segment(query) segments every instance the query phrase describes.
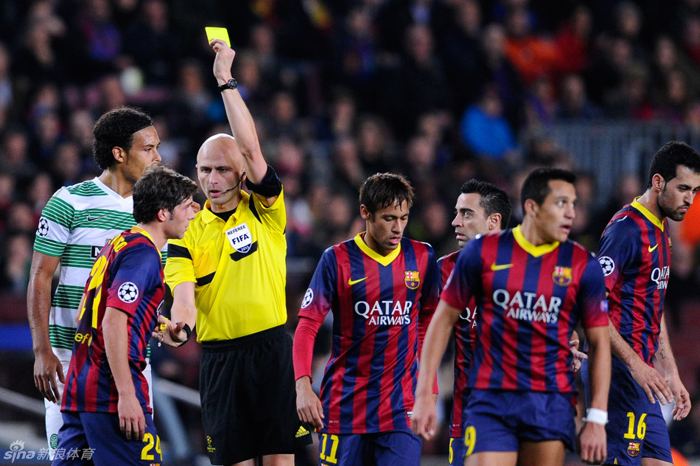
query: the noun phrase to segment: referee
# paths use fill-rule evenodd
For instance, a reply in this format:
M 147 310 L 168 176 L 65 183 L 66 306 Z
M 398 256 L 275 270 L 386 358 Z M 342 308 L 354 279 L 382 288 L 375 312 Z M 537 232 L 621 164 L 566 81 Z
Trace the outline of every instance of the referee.
M 173 294 L 172 319 L 165 334 L 157 334 L 165 343 L 178 346 L 188 339 L 195 322 L 203 352 L 200 371 L 200 390 L 207 449 L 213 465 L 235 464 L 263 456 L 266 464 L 292 466 L 294 462 L 293 450 L 311 443 L 312 437 L 297 417 L 292 355 L 292 340 L 283 327 L 287 318 L 285 298 L 286 268 L 286 215 L 281 182 L 272 167 L 268 166 L 262 154 L 252 118 L 238 91 L 230 70 L 235 53 L 222 40 L 213 40 L 211 44 L 215 52 L 214 73 L 219 85 L 233 135 L 218 134 L 205 141 L 197 154 L 197 173 L 200 186 L 208 200 L 190 225 L 184 239 L 169 242 L 165 279 Z M 253 195 L 239 189 L 243 180 Z

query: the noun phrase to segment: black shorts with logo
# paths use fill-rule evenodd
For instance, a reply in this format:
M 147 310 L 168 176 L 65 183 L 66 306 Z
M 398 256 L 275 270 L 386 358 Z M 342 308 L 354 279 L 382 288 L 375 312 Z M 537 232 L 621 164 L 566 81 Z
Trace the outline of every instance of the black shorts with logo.
M 235 463 L 260 456 L 275 454 L 291 454 L 298 448 L 312 443 L 312 437 L 309 429 L 300 422 L 296 410 L 296 398 L 292 354 L 292 340 L 283 326 L 274 328 L 233 340 L 218 342 L 202 342 L 202 355 L 200 373 L 200 394 L 208 453 L 213 464 L 218 465 Z

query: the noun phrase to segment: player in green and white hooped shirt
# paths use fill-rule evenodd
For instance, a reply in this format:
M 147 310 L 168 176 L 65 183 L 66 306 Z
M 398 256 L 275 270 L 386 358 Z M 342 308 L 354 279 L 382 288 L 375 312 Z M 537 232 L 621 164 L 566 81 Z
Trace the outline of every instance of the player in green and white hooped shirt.
M 70 359 L 77 325 L 76 316 L 85 284 L 94 261 L 102 247 L 118 234 L 134 225 L 132 193 L 134 185 L 149 164 L 162 160 L 157 149 L 161 141 L 150 117 L 143 112 L 130 108 L 120 108 L 105 113 L 97 122 L 94 129 L 93 154 L 95 161 L 105 171 L 94 179 L 59 189 L 50 199 L 43 211 L 36 234 L 27 295 L 27 306 L 35 356 L 34 375 L 35 384 L 45 398 L 47 435 L 52 458 L 57 444 L 57 434 L 62 423 L 60 400 Z M 60 261 L 61 266 L 59 283 L 55 293 L 51 299 L 51 282 Z M 150 384 L 150 364 L 147 370 Z

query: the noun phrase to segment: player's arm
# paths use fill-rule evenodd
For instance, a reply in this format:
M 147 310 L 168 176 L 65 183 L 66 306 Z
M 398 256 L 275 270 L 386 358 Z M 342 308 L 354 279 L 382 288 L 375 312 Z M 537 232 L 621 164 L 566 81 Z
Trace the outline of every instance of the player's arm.
M 293 346 L 293 361 L 296 384 L 296 398 L 297 412 L 300 420 L 319 429 L 323 428 L 323 421 L 324 417 L 322 404 L 312 387 L 311 382 L 314 343 L 319 329 L 328 313 L 332 311 L 331 304 L 337 295 L 338 268 L 336 258 L 332 248 L 328 248 L 323 254 L 317 266 L 303 300 L 299 314 L 299 323 L 295 332 Z
M 624 340 L 611 321 L 609 325 L 610 342 L 613 355 L 624 362 L 628 367 L 632 376 L 637 383 L 642 387 L 651 403 L 655 403 L 655 396 L 658 397 L 662 404 L 666 404 L 666 400 L 670 400 L 672 396 L 671 390 L 667 382 L 659 372 L 645 363 L 634 351 L 630 345 Z
M 268 167 L 261 150 L 253 119 L 246 105 L 237 89 L 222 91 L 222 97 L 232 133 L 243 156 L 247 179 L 256 184 L 260 184 L 264 179 L 268 171 Z M 219 86 L 225 84 L 232 78 L 231 69 L 235 53 L 222 39 L 216 39 L 210 42 L 216 54 L 214 62 L 214 75 Z M 270 196 L 256 194 L 266 206 L 270 206 L 277 200 L 277 195 Z
M 611 374 L 611 359 L 609 334 L 607 326 L 590 327 L 585 330 L 589 348 L 589 376 L 592 396 L 586 422 L 580 434 L 580 453 L 582 461 L 598 464 L 605 460 L 607 454 L 605 424 L 607 420 L 607 409 L 608 397 Z M 597 417 L 596 413 L 604 417 L 605 419 Z
M 145 432 L 146 425 L 143 410 L 136 396 L 134 383 L 129 365 L 128 332 L 128 314 L 114 307 L 107 307 L 105 313 L 102 324 L 106 354 L 118 394 L 118 412 L 120 428 L 125 434 L 127 439 L 142 440 Z
M 65 381 L 63 371 L 59 360 L 52 351 L 49 335 L 49 319 L 51 303 L 51 281 L 60 261 L 60 257 L 54 257 L 35 251 L 32 258 L 27 295 L 27 310 L 35 357 L 34 372 L 34 381 L 35 385 L 46 399 L 57 404 L 61 397 L 56 381 L 56 376 L 63 384 Z
M 311 371 L 314 342 L 322 322 L 300 315 L 299 323 L 295 332 L 293 347 L 293 358 L 296 382 L 296 398 L 297 412 L 300 420 L 319 429 L 323 428 L 323 408 L 320 400 L 312 388 Z
M 461 310 L 448 304 L 445 300 L 440 300 L 427 331 L 421 354 L 418 381 L 416 390 L 414 407 L 411 417 L 411 427 L 414 433 L 428 440 L 432 439 L 436 432 L 436 422 L 437 416 L 433 393 L 433 388 L 439 365 L 448 343 L 452 330 L 458 319 Z
M 665 378 L 669 385 L 675 401 L 675 406 L 673 410 L 673 416 L 675 420 L 680 420 L 686 417 L 690 411 L 691 407 L 691 403 L 689 394 L 681 380 L 678 371 L 676 363 L 671 347 L 664 316 L 662 316 L 660 328 L 659 343 L 658 349 L 655 356 L 655 365 L 657 369 Z
M 171 320 L 166 319 L 162 314 L 158 319 L 158 323 L 167 327 L 157 327 L 153 334 L 155 338 L 172 347 L 178 347 L 184 344 L 189 338 L 191 330 L 195 327 L 197 312 L 195 301 L 195 282 L 185 281 L 175 286 L 173 293 L 173 303 L 171 309 Z M 186 325 L 190 332 L 184 329 Z

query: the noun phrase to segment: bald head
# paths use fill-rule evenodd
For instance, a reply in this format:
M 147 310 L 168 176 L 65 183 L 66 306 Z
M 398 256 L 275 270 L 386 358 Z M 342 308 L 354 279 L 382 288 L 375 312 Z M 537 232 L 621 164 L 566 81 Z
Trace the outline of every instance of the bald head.
M 199 164 L 203 156 L 212 154 L 213 153 L 220 153 L 229 160 L 232 165 L 237 166 L 242 166 L 242 155 L 233 136 L 223 133 L 219 133 L 208 138 L 201 146 L 197 155 L 197 163 Z
M 237 206 L 241 196 L 240 191 L 240 184 L 244 174 L 244 168 L 243 157 L 234 138 L 225 134 L 217 134 L 207 139 L 202 145 L 197 155 L 197 174 L 201 189 L 205 193 L 211 204 L 213 212 L 225 212 L 233 209 Z

